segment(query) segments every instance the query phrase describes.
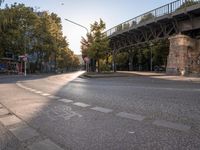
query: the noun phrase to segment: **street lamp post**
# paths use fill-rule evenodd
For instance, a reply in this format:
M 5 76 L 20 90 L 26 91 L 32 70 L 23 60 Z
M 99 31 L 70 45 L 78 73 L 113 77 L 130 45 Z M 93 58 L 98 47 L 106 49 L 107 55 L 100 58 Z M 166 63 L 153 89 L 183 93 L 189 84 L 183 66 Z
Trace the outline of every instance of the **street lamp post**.
M 80 24 L 75 22 L 68 19 L 64 19 L 67 21 L 80 27 L 84 28 L 87 32 L 88 35 L 89 31 L 90 30 L 86 29 L 88 28 Z M 85 61 L 86 63 L 86 70 L 88 73 L 89 69 L 89 61 Z
M 88 33 L 89 33 L 89 29 L 88 31 L 87 27 L 84 26 L 75 22 L 68 19 L 65 19 L 65 20 L 74 24 L 85 29 L 87 32 Z

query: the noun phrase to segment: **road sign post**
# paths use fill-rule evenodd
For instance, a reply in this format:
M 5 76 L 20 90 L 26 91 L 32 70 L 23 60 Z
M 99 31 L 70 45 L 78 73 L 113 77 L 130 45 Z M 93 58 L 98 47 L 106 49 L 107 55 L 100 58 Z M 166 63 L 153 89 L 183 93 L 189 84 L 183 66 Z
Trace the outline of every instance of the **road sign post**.
M 84 60 L 86 64 L 86 71 L 89 72 L 89 65 L 90 59 L 87 57 L 85 57 Z
M 26 65 L 28 55 L 27 54 L 19 56 L 19 58 L 21 58 L 24 62 L 24 76 L 28 75 L 27 74 L 26 69 L 27 63 Z

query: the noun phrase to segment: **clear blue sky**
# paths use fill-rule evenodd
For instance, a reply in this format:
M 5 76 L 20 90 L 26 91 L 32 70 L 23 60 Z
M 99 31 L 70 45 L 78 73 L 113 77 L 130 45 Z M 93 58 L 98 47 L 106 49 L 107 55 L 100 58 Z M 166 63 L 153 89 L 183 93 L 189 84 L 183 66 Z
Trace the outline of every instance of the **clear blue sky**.
M 104 20 L 106 24 L 106 28 L 108 29 L 127 20 L 135 17 L 141 14 L 173 1 L 175 0 L 5 0 L 5 3 L 10 4 L 15 2 L 19 3 L 23 3 L 28 6 L 35 7 L 40 11 L 45 10 L 56 13 L 62 18 L 63 32 L 66 37 L 67 35 L 68 43 L 69 41 L 69 46 L 76 54 L 80 54 L 80 44 L 81 36 L 85 37 L 86 31 L 78 26 L 71 24 L 63 19 L 66 18 L 72 20 L 89 28 L 92 23 L 100 18 Z

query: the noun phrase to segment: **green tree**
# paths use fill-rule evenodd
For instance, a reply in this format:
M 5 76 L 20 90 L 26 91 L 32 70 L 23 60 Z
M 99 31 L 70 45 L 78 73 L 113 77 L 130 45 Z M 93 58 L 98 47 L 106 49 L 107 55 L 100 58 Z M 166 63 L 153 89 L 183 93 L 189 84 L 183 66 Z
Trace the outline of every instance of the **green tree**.
M 124 70 L 126 68 L 129 58 L 128 53 L 126 52 L 122 53 L 118 53 L 115 58 L 115 62 L 117 65 L 118 70 Z
M 176 10 L 180 10 L 185 8 L 199 3 L 199 2 L 191 0 L 187 0 Z
M 27 53 L 30 55 L 37 54 L 36 62 L 32 63 L 31 66 L 35 69 L 32 69 L 33 73 L 35 70 L 44 71 L 44 65 L 54 61 L 58 68 L 59 67 L 66 68 L 70 68 L 72 65 L 77 64 L 77 60 L 71 50 L 69 50 L 68 45 L 69 45 L 66 39 L 63 35 L 62 30 L 61 19 L 54 13 L 49 13 L 44 11 L 42 12 L 35 12 L 32 7 L 27 7 L 23 4 L 14 3 L 10 6 L 6 6 L 4 9 L 0 9 L 0 57 L 5 56 L 5 53 L 9 52 L 17 56 Z
M 118 31 L 116 32 L 122 31 L 123 27 L 122 29 L 122 24 L 120 24 L 121 25 L 118 25 L 116 30 Z
M 152 47 L 153 57 L 153 62 L 154 66 L 164 67 L 166 68 L 167 63 L 167 59 L 169 52 L 169 42 L 166 38 L 165 40 L 159 40 L 158 42 L 154 42 Z
M 124 23 L 123 25 L 123 29 L 129 29 L 130 25 L 129 23 Z
M 87 55 L 90 58 L 96 62 L 97 60 L 98 66 L 98 72 L 100 72 L 100 59 L 104 59 L 106 57 L 106 53 L 108 52 L 110 48 L 109 47 L 109 41 L 105 34 L 103 34 L 103 30 L 105 29 L 105 24 L 100 18 L 100 20 L 99 22 L 95 21 L 94 24 L 91 25 L 91 33 L 89 34 L 87 34 L 87 39 L 82 38 L 81 45 L 82 43 L 81 47 L 83 55 Z
M 144 15 L 141 17 L 141 19 L 139 23 L 142 23 L 152 19 L 155 17 L 152 13 L 148 13 Z
M 1 41 L 0 47 L 5 51 L 9 51 L 13 53 L 13 54 L 20 55 L 25 53 L 25 49 L 27 49 L 29 45 L 28 44 L 29 40 L 30 42 L 31 37 L 30 37 L 33 32 L 33 28 L 35 20 L 36 20 L 36 16 L 32 9 L 28 7 L 26 7 L 22 4 L 16 5 L 18 4 L 13 4 L 15 5 L 11 5 L 11 7 L 6 7 L 3 11 L 2 9 L 4 15 L 2 16 L 5 17 L 6 15 L 6 19 L 0 23 L 2 25 L 0 33 L 1 33 L 0 41 Z M 8 21 L 4 21 L 6 20 L 10 20 Z

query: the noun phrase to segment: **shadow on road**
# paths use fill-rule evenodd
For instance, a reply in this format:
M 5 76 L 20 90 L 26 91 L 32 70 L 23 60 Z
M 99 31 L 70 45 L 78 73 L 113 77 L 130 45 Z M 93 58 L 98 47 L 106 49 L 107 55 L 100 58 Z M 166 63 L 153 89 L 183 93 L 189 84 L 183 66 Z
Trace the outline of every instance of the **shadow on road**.
M 137 110 L 135 107 L 139 105 L 138 110 L 147 109 L 158 103 L 163 105 L 156 106 L 161 110 L 169 107 L 173 110 L 174 109 L 178 108 L 179 103 L 170 107 L 174 103 L 163 102 L 166 100 L 165 99 L 161 100 L 156 99 L 160 93 L 155 94 L 150 91 L 152 86 L 155 88 L 161 88 L 176 87 L 183 88 L 186 84 L 181 81 L 168 81 L 164 79 L 145 76 L 131 76 L 127 77 L 111 78 L 86 79 L 86 80 L 77 78 L 65 84 L 62 84 L 54 95 L 54 99 L 47 96 L 32 93 L 28 90 L 18 97 L 17 98 L 16 93 L 20 94 L 21 90 L 19 87 L 14 89 L 11 93 L 4 94 L 4 97 L 12 97 L 1 101 L 10 110 L 19 118 L 39 134 L 29 138 L 23 141 L 22 147 L 13 147 L 9 150 L 19 149 L 20 150 L 26 150 L 26 146 L 22 149 L 23 145 L 31 145 L 35 143 L 42 142 L 47 139 L 51 141 L 55 144 L 64 149 L 91 149 L 95 150 L 106 149 L 150 149 L 168 147 L 166 144 L 166 140 L 173 145 L 173 149 L 178 149 L 183 143 L 180 141 L 187 141 L 188 145 L 199 146 L 199 144 L 194 143 L 200 140 L 195 137 L 196 139 L 190 138 L 190 134 L 176 134 L 170 131 L 167 131 L 167 137 L 163 137 L 163 131 L 151 127 L 151 130 L 143 130 L 146 126 L 146 124 L 142 125 L 137 122 L 132 123 L 126 120 L 116 120 L 103 114 L 89 113 L 87 109 L 76 108 L 70 103 L 60 101 L 58 100 L 73 98 L 73 103 L 78 101 L 91 104 L 95 106 L 97 100 L 103 102 L 98 105 L 102 107 L 104 102 L 105 107 L 112 107 L 116 110 L 121 104 L 120 99 L 125 106 L 120 108 L 123 111 L 128 111 L 128 107 L 130 107 L 130 112 Z M 0 83 L 6 83 L 10 84 L 15 83 L 18 81 L 29 81 L 41 79 L 44 79 L 52 75 L 34 75 L 36 76 L 19 77 L 13 78 L 0 79 Z M 141 128 L 140 134 L 135 135 L 140 139 L 137 141 L 133 141 L 137 139 L 133 136 L 127 135 L 124 131 L 125 128 Z M 190 105 L 188 101 L 190 97 L 186 95 L 184 101 L 179 101 L 181 105 L 187 105 L 189 113 Z M 174 95 L 168 95 L 166 96 L 170 101 L 178 95 L 175 90 Z M 22 133 L 24 132 L 23 128 L 17 128 L 17 133 Z M 120 86 L 123 91 L 130 90 L 120 95 L 121 91 L 117 90 Z M 196 87 L 192 83 L 191 84 L 187 84 L 187 87 Z M 99 95 L 93 91 L 101 89 Z M 66 94 L 72 92 L 74 97 L 72 97 Z M 126 96 L 130 96 L 130 102 L 126 100 Z M 12 137 L 8 143 L 14 144 Z M 147 88 L 144 92 L 141 86 Z M 148 100 L 155 98 L 152 103 Z M 138 102 L 142 101 L 142 98 L 144 98 L 143 104 Z M 86 101 L 81 101 L 87 99 L 88 96 L 90 100 Z M 135 86 L 134 90 L 131 91 L 132 86 Z M 6 93 L 6 88 L 1 91 Z M 118 94 L 123 97 L 118 98 Z M 200 104 L 197 100 L 195 104 Z M 173 89 L 169 92 L 173 93 Z M 177 139 L 180 139 L 177 144 Z M 197 111 L 195 107 L 194 112 Z M 10 126 L 6 128 L 13 127 L 14 126 Z M 182 137 L 187 138 L 183 140 Z M 105 102 L 108 97 L 107 103 Z M 127 89 L 123 88 L 127 86 Z M 109 96 L 109 90 L 111 91 Z M 112 102 L 111 99 L 115 99 Z M 173 144 L 174 140 L 176 144 Z

